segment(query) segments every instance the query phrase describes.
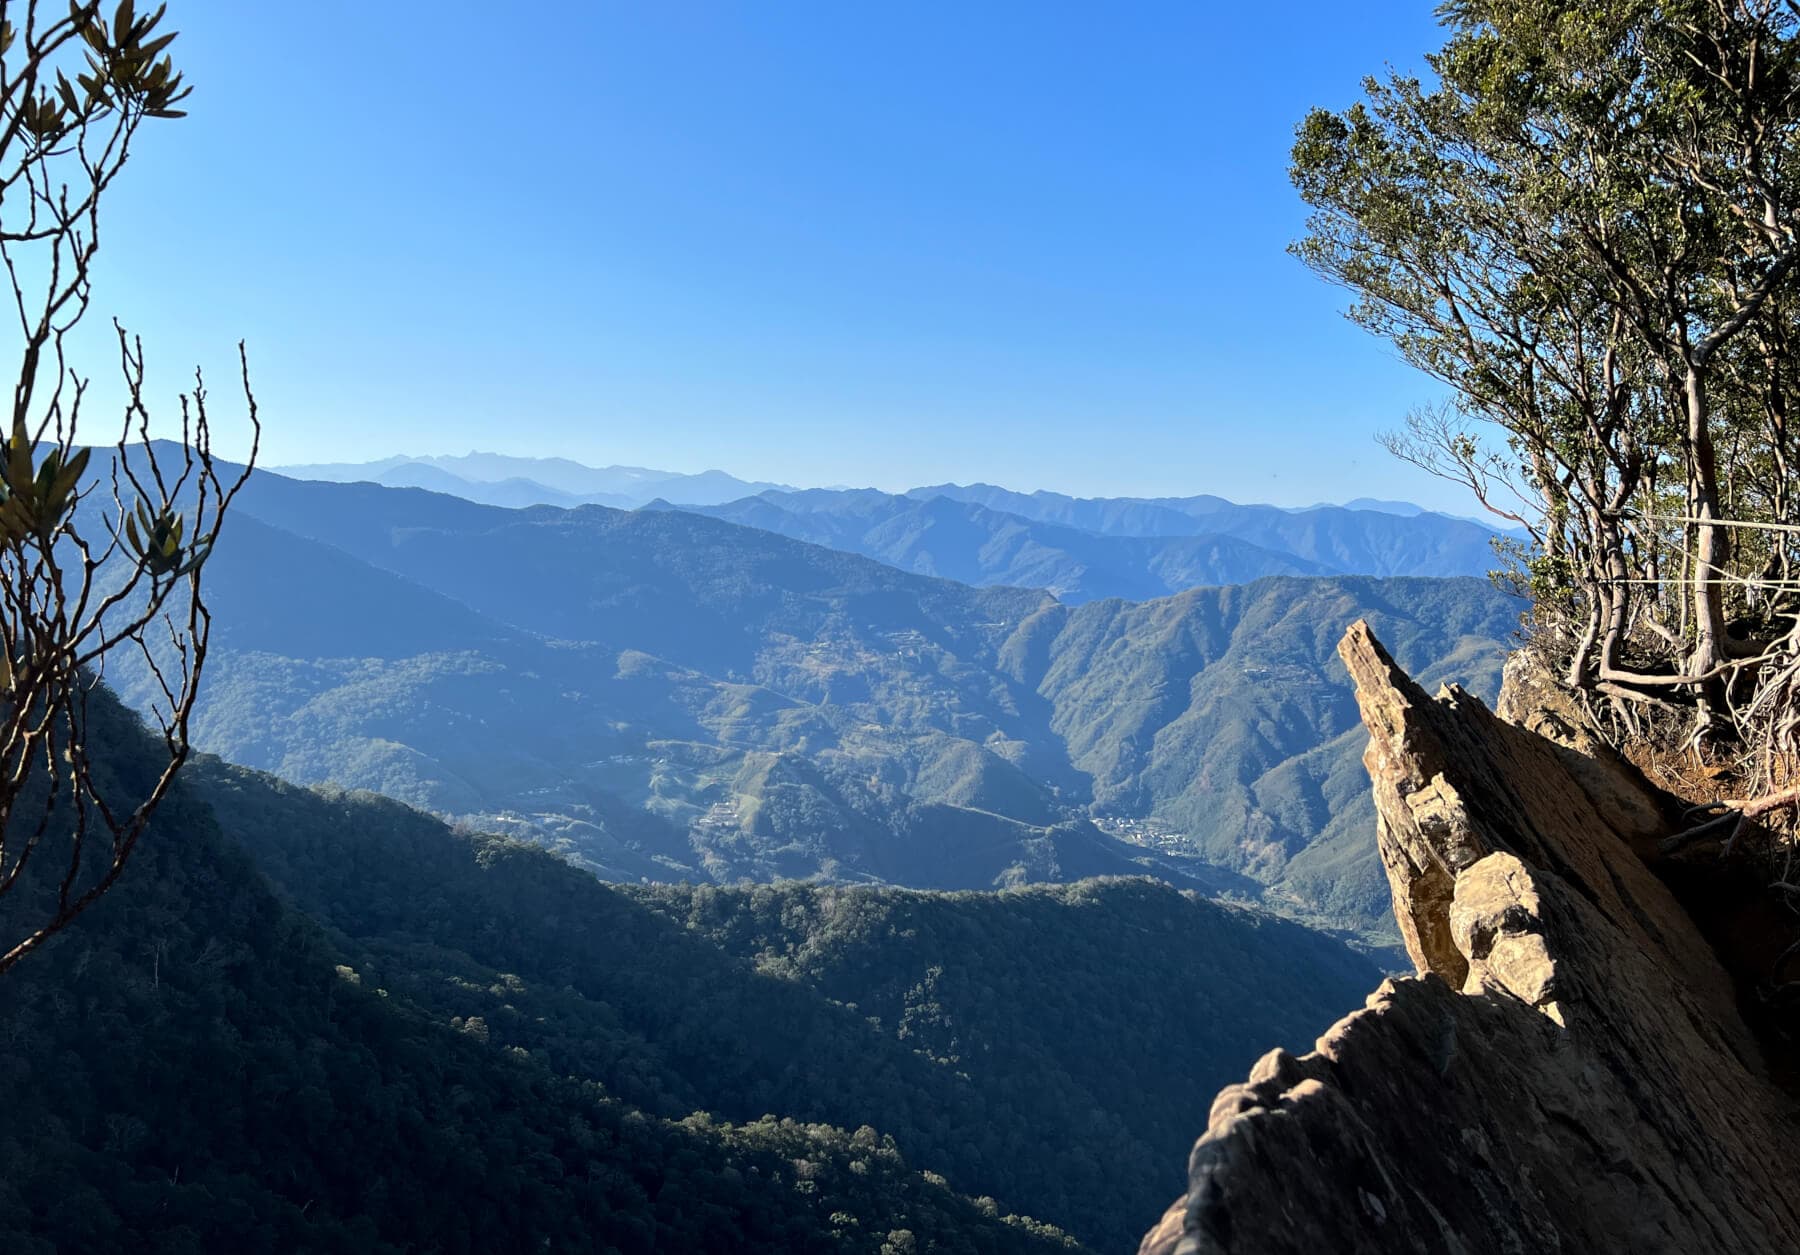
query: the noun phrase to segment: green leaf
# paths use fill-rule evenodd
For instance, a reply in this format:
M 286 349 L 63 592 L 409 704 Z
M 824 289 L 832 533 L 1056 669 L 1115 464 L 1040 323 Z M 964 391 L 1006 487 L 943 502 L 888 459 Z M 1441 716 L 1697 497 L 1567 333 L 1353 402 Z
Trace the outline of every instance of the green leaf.
M 173 32 L 161 36 L 143 45 L 141 51 L 146 60 L 153 60 L 174 41 L 179 32 Z

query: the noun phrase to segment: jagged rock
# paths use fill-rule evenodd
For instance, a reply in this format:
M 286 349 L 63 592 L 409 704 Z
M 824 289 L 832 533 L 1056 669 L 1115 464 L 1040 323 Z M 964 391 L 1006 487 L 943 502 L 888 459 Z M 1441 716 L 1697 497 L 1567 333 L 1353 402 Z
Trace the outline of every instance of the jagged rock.
M 1372 740 L 1366 755 L 1379 813 L 1377 839 L 1416 976 L 1388 981 L 1301 1059 L 1276 1050 L 1218 1098 L 1189 1162 L 1189 1191 L 1143 1242 L 1143 1255 L 1276 1255 L 1289 1252 L 1788 1252 L 1800 1250 L 1800 1133 L 1789 1097 L 1772 1084 L 1734 1002 L 1732 983 L 1695 926 L 1641 856 L 1669 822 L 1666 800 L 1611 754 L 1581 753 L 1580 719 L 1550 707 L 1542 722 L 1566 725 L 1556 741 L 1500 718 L 1456 687 L 1428 698 L 1359 622 L 1340 644 Z M 1547 707 L 1514 695 L 1515 718 Z
M 1539 734 L 1569 752 L 1559 755 L 1562 763 L 1607 816 L 1610 824 L 1645 859 L 1656 856 L 1655 843 L 1677 819 L 1666 798 L 1592 729 L 1589 718 L 1576 696 L 1549 673 L 1534 653 L 1522 648 L 1507 658 L 1496 711 L 1501 718 Z

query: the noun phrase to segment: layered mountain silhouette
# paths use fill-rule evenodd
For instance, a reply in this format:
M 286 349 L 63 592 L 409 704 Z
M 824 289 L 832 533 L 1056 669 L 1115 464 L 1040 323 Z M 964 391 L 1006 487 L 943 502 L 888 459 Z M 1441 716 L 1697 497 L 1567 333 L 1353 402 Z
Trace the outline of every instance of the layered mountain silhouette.
M 676 507 L 660 501 L 650 507 L 681 508 L 877 559 L 911 572 L 945 577 L 972 584 L 1043 587 L 1069 603 L 1108 597 L 1142 600 L 1205 584 L 1240 583 L 1274 574 L 1311 575 L 1330 573 L 1328 566 L 1229 535 L 1142 536 L 1107 535 L 1037 520 L 944 496 L 898 496 L 870 490 L 811 490 L 791 493 L 768 492 L 723 505 Z
M 966 889 L 1125 872 L 1276 902 L 1300 914 L 1358 927 L 1378 921 L 1386 898 L 1369 841 L 1354 703 L 1331 646 L 1344 623 L 1368 616 L 1415 672 L 1491 692 L 1519 606 L 1480 580 L 1279 577 L 1144 601 L 1062 602 L 1043 590 L 968 586 L 691 512 L 492 507 L 422 490 L 295 480 L 259 472 L 208 571 L 218 628 L 197 730 L 206 749 L 295 780 L 370 788 L 484 829 L 527 836 L 565 851 L 609 879 L 673 881 L 808 878 Z M 142 700 L 141 679 L 122 669 L 112 678 Z
M 1396 512 L 1396 503 L 1377 503 L 1381 508 L 1321 506 L 1295 511 L 1267 505 L 1240 505 L 1209 494 L 1182 498 L 1077 498 L 1051 492 L 1022 493 L 983 484 L 964 486 L 946 484 L 911 490 L 910 497 L 941 497 L 982 506 L 1038 522 L 1056 524 L 1110 537 L 1231 537 L 1335 573 L 1428 576 L 1484 575 L 1498 564 L 1492 546 L 1493 530 L 1467 520 L 1415 509 L 1409 514 Z
M 341 482 L 373 482 L 393 486 L 413 486 L 506 507 L 595 504 L 631 508 L 659 498 L 689 504 L 717 504 L 766 490 L 782 490 L 783 485 L 745 481 L 718 470 L 690 474 L 626 466 L 590 467 L 566 458 L 536 458 L 475 452 L 452 456 L 397 456 L 369 462 L 301 465 L 277 468 L 295 478 Z
M 1495 531 L 1476 522 L 1423 510 L 1409 503 L 1360 499 L 1347 505 L 1294 509 L 1234 503 L 1212 495 L 1177 498 L 1077 498 L 1049 492 L 1022 493 L 985 484 L 928 486 L 902 494 L 844 488 L 796 490 L 744 482 L 716 470 L 690 476 L 630 467 L 589 468 L 565 459 L 533 459 L 473 453 L 462 457 L 394 458 L 372 463 L 285 468 L 292 477 L 421 487 L 500 507 L 603 505 L 618 507 L 682 508 L 874 558 L 908 570 L 976 584 L 1041 587 L 1072 603 L 1112 596 L 1142 600 L 1205 584 L 1240 583 L 1270 575 L 1482 576 L 1499 564 L 1493 546 Z

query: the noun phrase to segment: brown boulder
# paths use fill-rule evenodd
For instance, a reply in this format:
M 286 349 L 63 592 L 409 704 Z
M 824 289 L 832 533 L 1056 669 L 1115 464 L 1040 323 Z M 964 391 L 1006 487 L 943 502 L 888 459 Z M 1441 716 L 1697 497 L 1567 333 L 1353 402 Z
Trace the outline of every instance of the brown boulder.
M 1147 1255 L 1274 1255 L 1289 1252 L 1788 1252 L 1800 1250 L 1800 1139 L 1790 1098 L 1772 1084 L 1734 1002 L 1732 983 L 1692 921 L 1639 855 L 1667 831 L 1668 801 L 1619 759 L 1582 740 L 1577 715 L 1514 696 L 1511 723 L 1455 687 L 1428 698 L 1359 622 L 1339 645 L 1372 738 L 1366 757 L 1379 813 L 1377 839 L 1416 976 L 1388 981 L 1299 1059 L 1276 1050 L 1219 1097 L 1189 1163 L 1190 1189 L 1142 1244 Z

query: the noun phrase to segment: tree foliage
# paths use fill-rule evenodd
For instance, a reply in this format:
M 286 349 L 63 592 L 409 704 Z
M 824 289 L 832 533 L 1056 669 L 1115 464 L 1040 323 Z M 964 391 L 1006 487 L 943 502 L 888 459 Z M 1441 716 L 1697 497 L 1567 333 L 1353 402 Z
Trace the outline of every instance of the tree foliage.
M 18 363 L 9 428 L 0 452 L 0 893 L 26 892 L 39 909 L 0 942 L 0 971 L 4 971 L 110 889 L 189 752 L 187 733 L 211 629 L 199 577 L 242 476 L 223 476 L 212 455 L 206 391 L 200 378 L 181 404 L 183 439 L 173 456 L 151 444 L 141 343 L 116 328 L 126 408 L 110 458 L 77 443 L 89 382 L 70 359 L 71 336 L 89 309 L 103 198 L 125 166 L 143 123 L 178 117 L 189 90 L 168 52 L 176 34 L 162 31 L 163 8 L 142 15 L 126 0 L 106 15 L 97 3 L 70 3 L 65 11 L 32 2 L 0 4 L 0 253 L 16 319 Z M 138 793 L 126 796 L 106 791 L 87 742 L 88 694 L 108 659 L 122 651 L 139 652 L 149 665 L 158 695 L 150 704 L 166 750 L 165 768 Z M 253 429 L 257 419 L 245 369 L 244 384 Z
M 1692 705 L 1702 731 L 1741 734 L 1795 676 L 1795 560 L 1792 397 L 1800 299 L 1800 198 L 1795 161 L 1800 132 L 1800 55 L 1794 6 L 1774 0 L 1456 0 L 1440 9 L 1450 37 L 1429 62 L 1433 78 L 1368 79 L 1363 100 L 1341 113 L 1315 109 L 1297 131 L 1291 176 L 1313 212 L 1295 251 L 1310 267 L 1354 293 L 1350 316 L 1453 391 L 1453 404 L 1417 413 L 1389 445 L 1398 454 L 1469 486 L 1491 509 L 1531 530 L 1526 567 L 1544 647 L 1556 654 L 1571 685 L 1605 700 L 1628 722 L 1641 710 Z

